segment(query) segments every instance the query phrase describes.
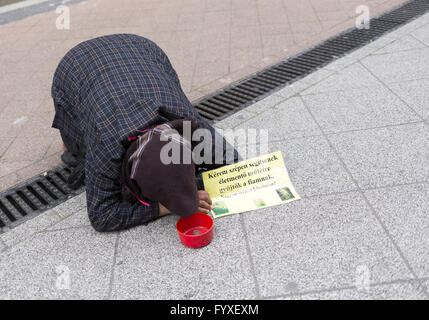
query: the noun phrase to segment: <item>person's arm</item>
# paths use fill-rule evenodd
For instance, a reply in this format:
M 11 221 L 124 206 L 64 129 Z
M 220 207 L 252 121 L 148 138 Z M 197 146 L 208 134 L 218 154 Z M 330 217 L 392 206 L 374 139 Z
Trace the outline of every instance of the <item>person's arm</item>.
M 109 159 L 108 152 L 97 146 L 87 148 L 85 169 L 86 179 L 87 207 L 90 221 L 95 230 L 102 232 L 116 231 L 125 229 L 148 222 L 155 219 L 160 215 L 158 202 L 146 202 L 151 206 L 149 207 L 139 202 L 130 202 L 122 200 L 121 189 L 121 185 L 119 181 L 121 161 Z

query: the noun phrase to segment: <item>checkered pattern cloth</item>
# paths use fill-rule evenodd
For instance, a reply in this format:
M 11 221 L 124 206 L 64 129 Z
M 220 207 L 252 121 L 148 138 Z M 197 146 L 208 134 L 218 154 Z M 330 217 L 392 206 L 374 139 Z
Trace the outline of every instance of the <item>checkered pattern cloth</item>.
M 153 42 L 140 36 L 128 34 L 118 34 L 100 37 L 81 43 L 69 51 L 59 64 L 53 77 L 52 94 L 56 110 L 52 126 L 60 130 L 77 143 L 86 147 L 85 166 L 87 202 L 88 215 L 94 228 L 99 231 L 112 231 L 124 229 L 145 223 L 158 217 L 158 203 L 149 201 L 150 207 L 145 206 L 137 201 L 129 201 L 123 197 L 120 179 L 122 159 L 129 144 L 128 138 L 139 135 L 139 131 L 162 123 L 181 118 L 192 118 L 197 120 L 201 127 L 208 128 L 215 136 L 215 131 L 195 110 L 183 92 L 177 75 L 165 53 Z M 220 165 L 201 165 L 199 170 L 210 170 Z M 224 163 L 231 163 L 238 160 L 238 155 L 234 151 L 234 159 L 225 159 Z

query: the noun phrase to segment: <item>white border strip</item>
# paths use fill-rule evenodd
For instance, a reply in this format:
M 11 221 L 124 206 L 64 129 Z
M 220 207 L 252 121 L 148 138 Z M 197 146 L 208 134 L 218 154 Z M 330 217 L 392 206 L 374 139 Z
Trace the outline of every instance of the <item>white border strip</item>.
M 27 0 L 25 1 L 21 1 L 0 7 L 0 14 L 3 13 L 18 9 L 20 9 L 26 7 L 44 2 L 46 2 L 49 0 Z

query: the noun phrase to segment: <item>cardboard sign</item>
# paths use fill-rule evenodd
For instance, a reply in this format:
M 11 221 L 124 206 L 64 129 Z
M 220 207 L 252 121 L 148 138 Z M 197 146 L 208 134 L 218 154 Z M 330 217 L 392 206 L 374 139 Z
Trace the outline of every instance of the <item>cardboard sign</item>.
M 273 153 L 219 168 L 214 170 L 209 171 L 202 173 L 205 188 L 212 200 L 214 208 L 211 212 L 214 218 L 277 205 L 300 199 L 291 182 L 287 171 L 285 167 L 281 152 L 278 151 Z

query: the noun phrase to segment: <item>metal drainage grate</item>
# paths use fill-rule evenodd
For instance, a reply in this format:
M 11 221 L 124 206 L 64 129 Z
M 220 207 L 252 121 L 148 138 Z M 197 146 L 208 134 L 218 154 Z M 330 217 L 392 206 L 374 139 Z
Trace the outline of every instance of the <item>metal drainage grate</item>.
M 68 167 L 60 166 L 42 175 L 38 176 L 22 183 L 10 190 L 0 193 L 0 229 L 4 231 L 15 226 L 56 205 L 63 202 L 67 199 L 82 192 L 84 188 L 74 191 L 69 188 L 66 184 L 67 179 L 71 171 Z
M 388 31 L 392 30 L 429 10 L 429 0 L 412 0 L 403 5 L 384 14 L 370 21 L 370 29 L 352 29 L 342 33 L 300 54 L 258 72 L 240 81 L 222 89 L 195 102 L 194 106 L 203 117 L 210 122 L 222 119 L 240 110 L 289 84 L 298 80 L 338 58 L 378 38 Z M 10 190 L 0 193 L 0 232 L 7 230 L 48 209 L 63 202 L 67 199 L 84 191 L 84 187 L 75 191 L 70 190 L 65 183 L 70 173 L 70 169 L 62 165 L 48 172 L 24 182 Z
M 387 32 L 394 29 L 416 17 L 420 16 L 429 10 L 429 0 L 412 0 L 371 20 L 369 29 L 360 29 L 354 28 L 335 36 L 316 46 L 285 61 L 280 62 L 218 91 L 195 102 L 194 105 L 202 117 L 210 122 L 221 120 L 293 82 L 298 80 L 338 58 L 378 38 Z

